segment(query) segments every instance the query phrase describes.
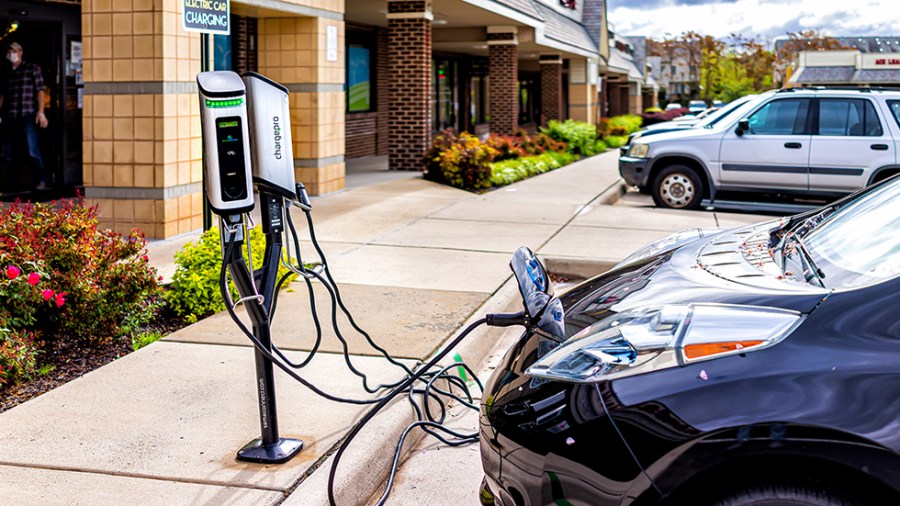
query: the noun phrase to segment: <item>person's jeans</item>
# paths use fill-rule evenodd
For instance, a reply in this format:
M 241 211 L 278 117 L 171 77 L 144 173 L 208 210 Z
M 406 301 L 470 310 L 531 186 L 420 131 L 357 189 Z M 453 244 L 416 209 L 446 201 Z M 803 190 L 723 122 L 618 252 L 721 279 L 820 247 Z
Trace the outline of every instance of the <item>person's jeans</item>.
M 13 161 L 18 159 L 17 153 L 24 147 L 28 164 L 38 177 L 38 181 L 42 182 L 46 181 L 43 161 L 40 151 L 38 135 L 38 126 L 35 122 L 36 115 L 32 114 L 21 118 L 11 118 L 7 117 L 3 119 L 4 140 L 1 155 L 6 161 Z

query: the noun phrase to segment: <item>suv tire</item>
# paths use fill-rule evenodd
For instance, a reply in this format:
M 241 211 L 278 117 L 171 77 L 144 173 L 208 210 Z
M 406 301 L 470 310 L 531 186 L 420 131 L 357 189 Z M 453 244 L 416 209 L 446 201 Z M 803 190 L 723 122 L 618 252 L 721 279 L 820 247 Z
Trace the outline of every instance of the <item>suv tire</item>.
M 727 495 L 713 502 L 713 506 L 855 506 L 857 503 L 849 499 L 837 495 L 830 491 L 819 488 L 810 488 L 805 486 L 783 485 L 764 485 L 747 488 Z
M 650 189 L 654 202 L 658 206 L 679 209 L 696 209 L 700 207 L 704 191 L 704 183 L 695 170 L 684 165 L 672 165 L 663 169 L 655 178 Z

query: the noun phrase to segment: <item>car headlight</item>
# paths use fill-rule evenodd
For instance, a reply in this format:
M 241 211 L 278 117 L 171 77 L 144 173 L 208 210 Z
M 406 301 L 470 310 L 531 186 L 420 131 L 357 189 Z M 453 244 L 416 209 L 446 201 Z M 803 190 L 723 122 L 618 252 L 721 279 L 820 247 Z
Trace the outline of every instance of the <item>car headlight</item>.
M 526 374 L 533 377 L 575 383 L 588 383 L 625 377 L 684 365 L 689 363 L 759 350 L 772 346 L 786 338 L 805 319 L 801 313 L 776 308 L 738 305 L 706 304 L 675 304 L 624 311 L 604 319 L 584 329 L 537 361 L 526 370 Z
M 711 227 L 703 229 L 696 228 L 686 229 L 675 233 L 653 242 L 639 249 L 617 264 L 614 269 L 639 261 L 676 248 L 700 238 L 722 230 L 722 228 Z
M 649 150 L 649 144 L 644 144 L 639 143 L 637 144 L 632 144 L 628 151 L 627 156 L 637 158 L 644 158 L 648 156 Z

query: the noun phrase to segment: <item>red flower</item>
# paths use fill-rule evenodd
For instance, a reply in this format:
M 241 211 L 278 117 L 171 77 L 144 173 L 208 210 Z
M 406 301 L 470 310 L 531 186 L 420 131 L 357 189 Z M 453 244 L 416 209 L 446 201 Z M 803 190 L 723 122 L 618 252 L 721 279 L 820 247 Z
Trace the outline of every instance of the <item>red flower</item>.
M 149 259 L 148 255 L 143 255 L 142 258 L 145 262 L 148 261 L 149 261 Z
M 40 279 L 40 275 L 37 273 L 32 272 L 34 273 L 29 274 L 28 278 L 27 279 L 28 283 L 32 286 L 34 286 L 39 283 Z
M 42 293 L 43 298 L 46 302 L 47 301 L 54 297 L 54 295 L 55 295 L 53 291 L 49 289 L 45 289 Z
M 9 265 L 6 271 L 6 275 L 10 280 L 15 279 L 21 274 L 21 270 L 17 267 L 12 265 Z
M 57 293 L 55 298 L 55 302 L 58 308 L 61 308 L 65 303 L 65 297 L 66 293 L 64 292 L 59 292 L 61 293 Z

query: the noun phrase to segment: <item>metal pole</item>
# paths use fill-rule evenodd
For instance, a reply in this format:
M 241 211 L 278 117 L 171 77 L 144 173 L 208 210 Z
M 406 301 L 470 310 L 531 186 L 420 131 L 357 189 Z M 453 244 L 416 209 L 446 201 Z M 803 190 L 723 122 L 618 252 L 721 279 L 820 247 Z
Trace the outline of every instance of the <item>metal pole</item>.
M 208 33 L 201 33 L 201 72 L 209 71 L 209 60 L 210 50 L 209 52 L 210 36 Z M 202 198 L 203 206 L 202 210 L 203 222 L 203 231 L 209 230 L 212 226 L 212 216 L 207 199 Z M 204 156 L 203 160 L 202 187 L 206 189 L 206 161 Z M 201 142 L 203 142 L 203 136 L 201 136 Z

